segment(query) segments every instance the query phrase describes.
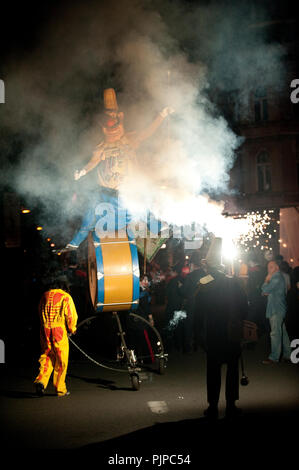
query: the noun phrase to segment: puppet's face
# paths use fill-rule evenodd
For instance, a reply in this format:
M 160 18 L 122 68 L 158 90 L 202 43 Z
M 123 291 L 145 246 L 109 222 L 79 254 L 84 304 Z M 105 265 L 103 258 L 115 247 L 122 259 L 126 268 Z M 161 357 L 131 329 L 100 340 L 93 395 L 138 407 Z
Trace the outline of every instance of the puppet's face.
M 103 131 L 105 135 L 105 140 L 109 142 L 113 142 L 119 140 L 124 134 L 124 129 L 123 125 L 124 113 L 111 110 L 106 110 L 102 126 Z

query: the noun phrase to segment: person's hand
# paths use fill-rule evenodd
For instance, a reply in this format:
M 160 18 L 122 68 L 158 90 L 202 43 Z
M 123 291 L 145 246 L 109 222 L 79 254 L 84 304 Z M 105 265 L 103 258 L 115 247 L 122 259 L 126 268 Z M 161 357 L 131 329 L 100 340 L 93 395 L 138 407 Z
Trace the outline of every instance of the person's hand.
M 272 275 L 273 274 L 268 274 L 265 279 L 265 283 L 269 283 L 271 279 Z
M 79 180 L 82 176 L 85 176 L 86 172 L 86 170 L 84 169 L 80 171 L 76 170 L 74 174 L 74 178 L 75 180 Z
M 165 107 L 160 113 L 160 115 L 164 118 L 165 118 L 169 115 L 175 112 L 175 110 L 171 107 Z

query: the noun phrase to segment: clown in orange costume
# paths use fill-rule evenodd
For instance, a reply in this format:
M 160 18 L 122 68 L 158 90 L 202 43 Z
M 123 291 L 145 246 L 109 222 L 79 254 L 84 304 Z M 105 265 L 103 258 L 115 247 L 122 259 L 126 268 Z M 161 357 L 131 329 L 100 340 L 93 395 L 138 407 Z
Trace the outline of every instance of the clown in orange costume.
M 53 383 L 58 396 L 65 396 L 69 394 L 67 390 L 65 382 L 68 364 L 69 348 L 68 333 L 75 333 L 78 316 L 76 310 L 72 297 L 65 290 L 54 288 L 44 293 L 40 301 L 39 307 L 39 311 L 41 326 L 40 330 L 41 354 L 39 361 L 40 365 L 39 373 L 35 380 L 37 395 L 42 396 L 47 386 L 53 371 Z

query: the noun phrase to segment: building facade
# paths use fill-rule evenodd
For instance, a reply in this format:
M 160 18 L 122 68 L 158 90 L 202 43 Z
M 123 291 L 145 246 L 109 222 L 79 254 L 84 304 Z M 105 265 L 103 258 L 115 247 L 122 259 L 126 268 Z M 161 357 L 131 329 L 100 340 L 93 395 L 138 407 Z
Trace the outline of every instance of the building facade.
M 239 148 L 235 164 L 231 172 L 231 187 L 234 192 L 227 202 L 227 212 L 231 215 L 261 211 L 270 211 L 273 216 L 273 222 L 277 222 L 278 230 L 271 234 L 271 248 L 276 254 L 281 253 L 291 266 L 299 266 L 299 242 L 297 247 L 295 242 L 299 237 L 294 232 L 299 226 L 299 104 L 290 99 L 293 89 L 291 85 L 292 81 L 299 78 L 299 57 L 298 20 L 294 18 L 284 18 L 250 25 L 253 31 L 257 28 L 265 28 L 284 49 L 284 66 L 285 74 L 279 87 L 275 89 L 263 86 L 263 79 L 261 75 L 260 86 L 249 93 L 247 110 L 242 114 L 238 105 L 238 90 L 226 96 L 225 106 L 228 111 L 228 117 L 236 133 L 244 139 L 242 144 Z M 264 247 L 267 247 L 265 233 Z

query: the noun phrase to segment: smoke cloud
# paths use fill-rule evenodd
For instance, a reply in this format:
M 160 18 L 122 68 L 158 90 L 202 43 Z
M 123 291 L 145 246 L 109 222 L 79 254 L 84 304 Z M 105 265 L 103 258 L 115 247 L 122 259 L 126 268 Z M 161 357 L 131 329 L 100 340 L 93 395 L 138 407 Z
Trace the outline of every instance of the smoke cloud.
M 261 71 L 265 71 L 262 86 L 279 86 L 282 79 L 283 48 L 268 43 L 260 31 L 256 35 L 248 26 L 248 10 L 236 2 L 204 2 L 195 6 L 187 2 L 159 2 L 143 0 L 119 0 L 112 4 L 105 2 L 88 2 L 60 8 L 55 16 L 50 19 L 36 48 L 19 59 L 13 58 L 6 68 L 6 106 L 3 128 L 13 139 L 21 142 L 21 152 L 8 177 L 21 194 L 28 198 L 36 199 L 44 205 L 44 225 L 53 226 L 66 225 L 71 216 L 82 215 L 83 206 L 74 202 L 73 193 L 87 194 L 92 186 L 89 175 L 78 182 L 73 181 L 73 171 L 81 168 L 88 162 L 95 147 L 103 138 L 99 120 L 102 109 L 103 88 L 112 87 L 116 89 L 119 106 L 125 113 L 125 127 L 127 131 L 140 130 L 147 126 L 165 106 L 172 106 L 176 112 L 168 117 L 153 138 L 142 145 L 138 152 L 138 164 L 133 179 L 128 178 L 120 189 L 121 197 L 133 214 L 149 209 L 169 223 L 184 224 L 198 220 L 205 225 L 209 222 L 209 195 L 228 191 L 229 173 L 235 158 L 235 152 L 241 141 L 230 128 L 213 101 L 213 87 L 223 90 L 239 90 L 239 101 L 244 107 L 250 91 L 260 84 Z M 8 142 L 3 147 L 8 154 L 13 150 Z
M 170 331 L 177 327 L 177 326 L 179 322 L 187 317 L 187 315 L 185 311 L 174 311 L 173 317 L 172 318 L 169 322 L 167 328 Z

